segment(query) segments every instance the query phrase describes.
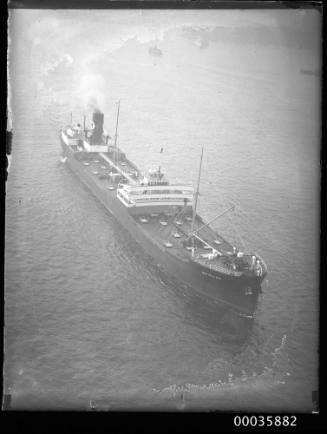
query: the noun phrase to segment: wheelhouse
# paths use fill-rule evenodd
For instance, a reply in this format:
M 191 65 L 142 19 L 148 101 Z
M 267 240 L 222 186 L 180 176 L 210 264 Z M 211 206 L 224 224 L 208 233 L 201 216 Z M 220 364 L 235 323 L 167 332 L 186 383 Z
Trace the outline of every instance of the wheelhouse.
M 122 183 L 118 185 L 117 194 L 118 199 L 128 208 L 144 208 L 159 207 L 163 209 L 166 207 L 192 207 L 193 203 L 193 185 L 175 184 L 170 184 L 164 174 L 160 171 L 160 167 L 157 171 L 151 170 L 148 173 L 139 184 L 135 185 Z

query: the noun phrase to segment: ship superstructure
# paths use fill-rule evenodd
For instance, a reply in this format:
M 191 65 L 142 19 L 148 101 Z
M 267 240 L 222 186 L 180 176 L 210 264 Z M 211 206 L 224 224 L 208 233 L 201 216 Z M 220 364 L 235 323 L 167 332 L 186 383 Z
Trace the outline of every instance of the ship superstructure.
M 117 190 L 117 197 L 126 207 L 132 215 L 160 213 L 164 213 L 170 210 L 174 211 L 180 207 L 191 210 L 193 202 L 193 187 L 190 185 L 174 184 L 170 184 L 159 168 L 157 172 L 155 169 L 150 170 L 147 177 L 144 177 L 142 181 L 137 184 L 127 183 L 119 184 Z
M 150 169 L 147 174 L 142 174 L 117 145 L 117 136 L 119 109 L 118 105 L 115 136 L 113 140 L 103 129 L 104 115 L 100 112 L 94 112 L 91 127 L 86 128 L 85 117 L 83 129 L 80 124 L 69 125 L 61 130 L 61 143 L 67 163 L 85 184 L 139 244 L 143 253 L 151 258 L 157 266 L 182 284 L 191 287 L 203 295 L 226 305 L 244 315 L 252 316 L 261 289 L 260 285 L 268 271 L 264 262 L 257 254 L 242 252 L 225 239 L 209 225 L 230 209 L 206 223 L 197 212 L 197 201 L 199 190 L 203 149 L 202 152 L 196 189 L 190 184 L 170 183 L 160 167 Z

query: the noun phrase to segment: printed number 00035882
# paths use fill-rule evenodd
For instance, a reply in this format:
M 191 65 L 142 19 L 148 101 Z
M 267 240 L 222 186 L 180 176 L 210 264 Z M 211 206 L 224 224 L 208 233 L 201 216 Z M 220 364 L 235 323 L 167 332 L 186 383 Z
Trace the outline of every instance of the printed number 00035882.
M 266 416 L 260 415 L 256 416 L 234 416 L 234 426 L 239 427 L 253 426 L 264 427 L 262 426 L 269 427 L 296 427 L 296 423 L 297 419 L 296 416 L 289 416 L 285 415 L 281 416 L 277 415 L 271 416 Z

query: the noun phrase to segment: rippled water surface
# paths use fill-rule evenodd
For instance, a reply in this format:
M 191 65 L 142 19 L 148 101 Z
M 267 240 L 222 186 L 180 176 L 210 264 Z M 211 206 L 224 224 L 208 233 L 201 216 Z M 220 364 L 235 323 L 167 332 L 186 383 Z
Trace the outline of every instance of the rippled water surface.
M 143 408 L 285 410 L 312 411 L 311 392 L 317 388 L 318 261 L 319 127 L 319 78 L 298 73 L 307 58 L 305 49 L 254 45 L 231 45 L 214 42 L 203 48 L 184 36 L 180 23 L 166 31 L 157 42 L 164 55 L 157 58 L 149 56 L 150 39 L 127 37 L 119 42 L 119 32 L 101 41 L 96 28 L 88 29 L 89 40 L 79 27 L 85 18 L 72 20 L 72 30 L 64 37 L 61 29 L 69 29 L 69 20 L 61 14 L 48 11 L 35 20 L 31 14 L 24 23 L 17 11 L 12 43 L 11 74 L 14 138 L 12 165 L 7 184 L 6 228 L 5 341 L 5 392 L 11 393 L 13 408 L 87 408 L 90 401 L 103 408 Z M 60 160 L 59 128 L 73 117 L 78 121 L 96 101 L 105 114 L 105 127 L 113 134 L 117 99 L 122 101 L 118 143 L 142 171 L 159 163 L 171 180 L 195 181 L 201 147 L 205 147 L 199 206 L 201 216 L 208 220 L 233 202 L 238 204 L 234 215 L 217 220 L 214 227 L 240 245 L 245 244 L 264 258 L 270 268 L 256 316 L 245 338 L 240 341 L 221 324 L 219 308 L 187 292 L 159 273 L 145 258 L 142 251 Z

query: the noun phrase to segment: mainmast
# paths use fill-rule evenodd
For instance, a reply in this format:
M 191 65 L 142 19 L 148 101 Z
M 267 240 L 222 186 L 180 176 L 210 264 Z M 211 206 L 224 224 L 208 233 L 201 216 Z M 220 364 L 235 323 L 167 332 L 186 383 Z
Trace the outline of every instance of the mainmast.
M 120 99 L 117 104 L 118 104 L 117 115 L 116 121 L 115 138 L 114 146 L 115 152 L 115 163 L 117 163 L 117 146 L 118 128 L 119 117 L 120 105 Z
M 193 245 L 194 247 L 194 237 L 193 237 L 195 222 L 196 216 L 196 212 L 198 199 L 199 193 L 199 189 L 201 174 L 202 163 L 203 155 L 203 146 L 202 148 L 201 157 L 200 161 L 198 177 L 197 184 L 197 188 L 194 196 L 193 209 L 192 221 L 191 232 L 192 239 Z

